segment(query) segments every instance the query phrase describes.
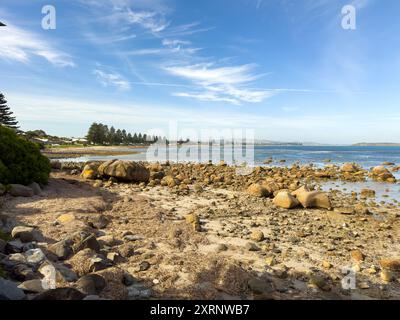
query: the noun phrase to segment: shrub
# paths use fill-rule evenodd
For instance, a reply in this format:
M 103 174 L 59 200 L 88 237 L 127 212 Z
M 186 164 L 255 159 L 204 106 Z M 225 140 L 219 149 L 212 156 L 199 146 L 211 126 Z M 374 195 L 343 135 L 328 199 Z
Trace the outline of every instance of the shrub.
M 7 184 L 16 183 L 26 185 L 35 182 L 43 184 L 47 183 L 50 171 L 50 161 L 40 153 L 39 147 L 35 144 L 19 136 L 12 130 L 0 125 L 0 183 Z

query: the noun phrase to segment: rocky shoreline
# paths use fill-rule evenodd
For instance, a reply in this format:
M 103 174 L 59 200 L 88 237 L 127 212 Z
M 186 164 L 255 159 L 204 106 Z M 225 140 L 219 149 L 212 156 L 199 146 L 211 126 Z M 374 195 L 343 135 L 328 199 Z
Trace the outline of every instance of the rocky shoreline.
M 242 167 L 229 166 L 224 163 L 208 164 L 139 163 L 118 161 L 83 163 L 67 163 L 53 162 L 53 171 L 48 186 L 0 186 L 0 298 L 8 299 L 233 299 L 400 299 L 400 256 L 399 252 L 400 228 L 399 202 L 375 201 L 375 190 L 366 189 L 359 192 L 332 190 L 324 193 L 319 186 L 325 181 L 373 181 L 389 183 L 399 188 L 393 172 L 399 171 L 400 167 L 389 163 L 366 171 L 351 162 L 340 167 L 329 163 L 322 169 L 311 165 L 284 167 L 257 167 L 244 176 Z M 354 288 L 343 286 L 343 279 L 354 280 Z

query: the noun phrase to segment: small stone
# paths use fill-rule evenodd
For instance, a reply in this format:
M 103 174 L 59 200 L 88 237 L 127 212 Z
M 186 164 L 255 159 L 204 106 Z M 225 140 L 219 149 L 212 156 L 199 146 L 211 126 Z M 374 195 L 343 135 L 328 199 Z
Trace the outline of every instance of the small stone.
M 248 251 L 259 251 L 261 250 L 256 244 L 252 242 L 248 242 L 245 247 Z
M 43 252 L 40 248 L 35 248 L 37 249 L 31 249 L 25 252 L 24 254 L 28 263 L 34 264 L 38 264 L 45 260 L 46 258 L 45 254 Z
M 49 251 L 50 251 L 56 255 L 60 260 L 63 260 L 68 259 L 69 256 L 72 255 L 73 252 L 72 247 L 72 241 L 62 240 L 58 242 L 53 244 L 48 247 Z
M 351 258 L 356 262 L 362 262 L 364 260 L 364 256 L 362 252 L 359 250 L 354 250 L 350 252 Z
M 385 282 L 389 282 L 393 281 L 394 277 L 394 276 L 391 271 L 386 270 L 382 270 L 380 274 L 381 279 Z
M 266 265 L 271 267 L 275 265 L 276 263 L 275 258 L 272 256 L 265 258 L 265 261 Z
M 369 289 L 370 287 L 368 283 L 369 282 L 360 282 L 358 286 L 360 289 Z
M 252 241 L 260 242 L 264 240 L 264 235 L 262 231 L 256 230 L 257 231 L 253 231 L 250 237 Z
M 323 268 L 327 269 L 331 269 L 332 268 L 332 264 L 331 263 L 327 261 L 323 261 L 322 264 Z
M 151 266 L 149 262 L 145 261 L 144 261 L 140 263 L 139 267 L 139 271 L 147 271 L 150 267 Z
M 291 209 L 296 207 L 299 206 L 300 203 L 299 202 L 290 192 L 286 191 L 280 191 L 275 197 L 273 201 L 274 204 L 279 207 L 287 209 Z
M 56 220 L 58 223 L 63 224 L 67 224 L 72 222 L 76 220 L 76 218 L 74 214 L 70 213 L 66 214 L 63 214 L 59 216 Z
M 106 286 L 106 282 L 105 279 L 101 276 L 97 274 L 87 274 L 89 275 L 85 275 L 79 279 L 76 283 L 76 288 L 80 291 L 87 295 L 99 295 Z

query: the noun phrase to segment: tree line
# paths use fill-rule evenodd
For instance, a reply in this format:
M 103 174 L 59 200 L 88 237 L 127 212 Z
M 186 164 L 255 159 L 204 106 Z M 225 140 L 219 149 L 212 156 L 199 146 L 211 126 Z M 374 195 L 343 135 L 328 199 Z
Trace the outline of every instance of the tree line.
M 147 134 L 137 133 L 132 134 L 127 132 L 125 129 L 116 129 L 112 126 L 109 128 L 108 126 L 101 123 L 93 123 L 90 127 L 87 134 L 86 138 L 89 143 L 96 144 L 104 145 L 139 144 L 151 144 L 161 140 L 165 140 L 165 138 L 154 136 L 148 136 Z

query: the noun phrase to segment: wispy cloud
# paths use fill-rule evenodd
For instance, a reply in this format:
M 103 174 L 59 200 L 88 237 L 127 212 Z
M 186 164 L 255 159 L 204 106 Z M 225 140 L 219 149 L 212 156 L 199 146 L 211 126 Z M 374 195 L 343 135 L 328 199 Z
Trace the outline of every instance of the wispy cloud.
M 22 29 L 4 21 L 7 26 L 0 29 L 0 58 L 6 60 L 12 60 L 24 63 L 28 63 L 34 56 L 42 57 L 55 66 L 64 67 L 73 67 L 75 64 L 69 55 L 61 51 L 56 49 L 47 41 L 38 35 L 36 34 Z
M 105 87 L 112 86 L 116 87 L 119 89 L 124 90 L 128 90 L 130 89 L 130 85 L 129 81 L 125 80 L 122 76 L 116 73 L 110 73 L 97 69 L 92 72 L 97 76 L 97 78 L 103 86 L 107 86 Z
M 173 75 L 184 78 L 198 85 L 201 91 L 197 92 L 182 92 L 174 93 L 175 96 L 193 98 L 204 101 L 223 101 L 235 104 L 240 104 L 244 102 L 256 103 L 261 102 L 267 98 L 275 94 L 274 92 L 265 90 L 256 90 L 248 87 L 249 84 L 263 75 L 251 73 L 255 66 L 250 64 L 237 66 L 223 67 L 215 67 L 213 63 L 207 63 L 185 66 L 179 66 L 163 67 L 166 71 Z

